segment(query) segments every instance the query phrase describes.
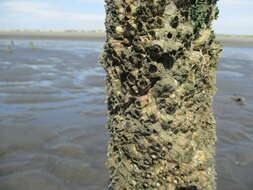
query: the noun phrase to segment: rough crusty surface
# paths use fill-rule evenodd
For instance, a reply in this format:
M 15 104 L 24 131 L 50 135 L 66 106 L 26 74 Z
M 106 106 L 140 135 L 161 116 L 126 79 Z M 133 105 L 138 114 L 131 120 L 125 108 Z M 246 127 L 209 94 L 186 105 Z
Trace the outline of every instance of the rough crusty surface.
M 215 37 L 210 25 L 219 13 L 216 4 L 216 0 L 106 0 L 106 43 L 104 47 L 104 52 L 100 60 L 107 73 L 108 129 L 110 136 L 108 148 L 108 159 L 107 164 L 111 177 L 109 189 L 118 190 L 212 190 L 216 189 L 215 178 L 215 164 L 214 160 L 216 136 L 215 122 L 212 110 L 212 101 L 216 90 L 215 85 L 215 72 L 218 59 L 221 50 L 219 44 L 215 41 Z

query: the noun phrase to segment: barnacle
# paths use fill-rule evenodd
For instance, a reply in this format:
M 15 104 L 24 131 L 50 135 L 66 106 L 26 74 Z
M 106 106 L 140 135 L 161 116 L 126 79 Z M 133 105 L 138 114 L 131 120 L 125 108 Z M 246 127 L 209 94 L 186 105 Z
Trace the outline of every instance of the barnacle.
M 109 188 L 116 190 L 157 189 L 180 190 L 213 190 L 215 186 L 214 178 L 213 149 L 215 142 L 215 122 L 212 115 L 211 106 L 212 98 L 215 92 L 215 70 L 221 49 L 211 28 L 211 23 L 217 16 L 216 0 L 142 0 L 138 1 L 132 0 L 106 0 L 106 28 L 107 38 L 100 61 L 107 73 L 106 81 L 107 87 L 107 97 L 109 116 L 107 124 L 110 137 L 108 148 L 108 156 L 107 165 L 111 178 Z

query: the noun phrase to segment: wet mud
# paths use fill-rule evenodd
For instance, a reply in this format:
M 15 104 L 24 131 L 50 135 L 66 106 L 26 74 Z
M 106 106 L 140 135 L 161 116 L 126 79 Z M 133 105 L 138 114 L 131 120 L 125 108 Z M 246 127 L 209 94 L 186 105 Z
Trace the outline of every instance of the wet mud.
M 97 61 L 98 57 L 102 50 L 103 42 L 65 41 L 43 40 L 34 40 L 32 46 L 29 40 L 15 40 L 13 45 L 9 40 L 0 40 L 0 190 L 84 190 L 92 190 L 105 189 L 108 182 L 108 173 L 105 166 L 108 136 L 105 125 L 107 116 L 105 98 L 105 73 Z M 217 71 L 217 92 L 214 103 L 214 111 L 217 124 L 217 133 L 218 137 L 216 153 L 216 166 L 217 172 L 218 190 L 251 190 L 253 185 L 251 178 L 253 174 L 253 86 L 253 48 L 225 46 Z M 243 98 L 246 103 L 242 105 L 237 103 L 232 98 Z

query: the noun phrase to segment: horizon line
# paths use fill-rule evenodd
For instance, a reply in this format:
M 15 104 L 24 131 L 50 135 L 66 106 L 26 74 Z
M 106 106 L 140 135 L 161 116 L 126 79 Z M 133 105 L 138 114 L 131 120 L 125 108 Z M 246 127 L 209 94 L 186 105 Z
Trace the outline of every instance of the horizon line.
M 73 32 L 101 32 L 105 33 L 105 30 L 103 29 L 95 29 L 91 30 L 79 29 L 60 29 L 62 30 L 58 29 L 0 29 L 0 32 L 70 32 L 68 33 Z M 237 37 L 242 36 L 253 37 L 253 34 L 237 34 L 221 33 L 217 33 L 215 32 L 216 35 L 223 36 L 239 36 Z

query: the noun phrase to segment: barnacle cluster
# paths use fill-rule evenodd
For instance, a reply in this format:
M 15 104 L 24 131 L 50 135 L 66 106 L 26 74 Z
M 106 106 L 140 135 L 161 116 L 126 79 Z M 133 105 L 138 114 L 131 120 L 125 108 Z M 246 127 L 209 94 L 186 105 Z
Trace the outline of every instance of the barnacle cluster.
M 212 110 L 212 99 L 215 92 L 215 70 L 221 49 L 211 29 L 211 22 L 217 15 L 216 0 L 106 0 L 106 32 L 107 38 L 103 53 L 100 60 L 107 73 L 106 79 L 108 99 L 108 129 L 110 136 L 107 165 L 109 169 L 111 178 L 110 183 L 110 189 L 117 190 L 140 190 L 144 189 L 175 190 L 215 190 L 214 147 L 216 139 L 215 126 Z

